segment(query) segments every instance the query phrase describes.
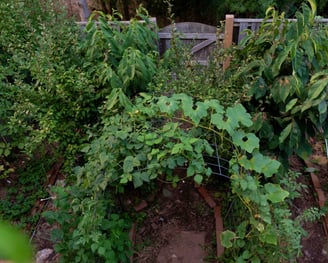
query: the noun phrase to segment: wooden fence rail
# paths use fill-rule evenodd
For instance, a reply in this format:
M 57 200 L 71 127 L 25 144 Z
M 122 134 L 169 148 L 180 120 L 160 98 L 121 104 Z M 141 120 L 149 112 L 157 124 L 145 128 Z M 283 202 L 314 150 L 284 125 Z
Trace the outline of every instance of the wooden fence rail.
M 233 23 L 234 29 L 232 30 L 238 30 L 238 37 L 236 43 L 240 43 L 241 41 L 245 36 L 244 30 L 247 29 L 249 29 L 253 31 L 257 31 L 259 28 L 264 19 L 246 18 L 233 18 Z M 316 20 L 318 23 L 323 23 L 328 25 L 328 20 L 327 18 L 324 18 Z M 288 19 L 288 21 L 296 21 L 296 19 Z M 272 19 L 268 19 L 267 22 L 272 22 Z

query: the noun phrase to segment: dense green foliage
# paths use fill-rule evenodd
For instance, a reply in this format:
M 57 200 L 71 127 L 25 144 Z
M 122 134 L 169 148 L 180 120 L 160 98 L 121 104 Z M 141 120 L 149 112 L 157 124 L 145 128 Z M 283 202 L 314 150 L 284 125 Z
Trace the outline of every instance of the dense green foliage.
M 311 147 L 308 142 L 309 138 L 321 133 L 326 137 L 328 133 L 327 110 L 328 88 L 328 32 L 327 27 L 315 22 L 315 6 L 311 1 L 312 7 L 304 4 L 302 11 L 296 14 L 296 22 L 288 22 L 283 15 L 278 15 L 275 10 L 269 8 L 267 19 L 272 18 L 272 22 L 264 22 L 258 32 L 250 32 L 247 38 L 241 44 L 243 48 L 234 53 L 231 71 L 238 69 L 236 85 L 241 86 L 248 90 L 249 102 L 245 103 L 249 111 L 254 114 L 256 120 L 254 128 L 261 138 L 262 143 L 269 149 L 273 151 L 278 151 L 282 160 L 294 153 L 296 153 L 305 160 L 311 152 Z
M 127 105 L 130 98 L 140 91 L 147 89 L 147 84 L 155 70 L 157 57 L 156 48 L 156 36 L 153 31 L 153 26 L 142 9 L 138 15 L 146 21 L 142 25 L 134 18 L 128 26 L 114 20 L 111 28 L 106 21 L 111 18 L 100 14 L 100 26 L 91 21 L 84 32 L 72 21 L 67 20 L 61 8 L 52 1 L 43 2 L 35 1 L 11 1 L 0 3 L 1 18 L 7 23 L 1 23 L 0 53 L 1 120 L 0 139 L 0 170 L 3 180 L 14 178 L 19 172 L 19 178 L 8 192 L 7 198 L 1 201 L 1 218 L 12 220 L 19 220 L 21 224 L 25 223 L 29 211 L 37 199 L 45 197 L 46 191 L 41 187 L 46 179 L 46 174 L 50 167 L 48 163 L 49 149 L 54 157 L 65 156 L 65 170 L 70 172 L 79 155 L 77 154 L 82 144 L 88 140 L 87 130 L 94 125 L 100 124 L 100 112 L 111 114 L 112 107 L 119 108 L 118 102 L 122 105 Z M 112 202 L 114 208 L 109 215 L 108 226 L 103 225 L 103 230 L 113 228 L 109 234 L 113 239 L 113 247 L 106 257 L 111 263 L 127 258 L 128 236 L 124 237 L 129 226 L 128 221 L 115 214 L 118 209 Z M 75 259 L 79 262 L 78 256 L 85 255 L 86 263 L 91 261 L 94 253 L 104 257 L 103 244 L 96 248 L 93 244 L 91 256 L 81 248 L 77 255 L 67 254 L 67 258 Z M 64 229 L 67 234 L 74 224 L 62 224 L 68 228 Z M 106 202 L 102 204 L 106 211 L 110 205 Z M 60 220 L 68 221 L 62 212 Z M 78 246 L 68 239 L 68 244 Z M 58 206 L 65 206 L 63 200 Z M 36 222 L 28 219 L 31 224 Z M 119 252 L 112 254 L 115 249 Z M 106 236 L 103 240 L 109 240 Z M 15 168 L 21 166 L 20 170 Z M 118 241 L 122 242 L 120 247 Z
M 160 60 L 157 51 L 157 35 L 146 11 L 141 7 L 129 25 L 120 22 L 120 14 L 107 15 L 97 12 L 99 24 L 91 19 L 84 30 L 65 18 L 53 1 L 16 1 L 0 2 L 0 14 L 5 22 L 0 24 L 0 104 L 0 169 L 2 181 L 20 176 L 17 182 L 23 189 L 22 194 L 15 196 L 15 189 L 8 192 L 15 202 L 15 207 L 5 200 L 0 203 L 0 216 L 14 221 L 25 213 L 42 192 L 30 190 L 45 181 L 47 171 L 56 159 L 64 158 L 65 186 L 54 188 L 56 210 L 45 214 L 50 223 L 57 223 L 58 227 L 52 234 L 63 262 L 129 262 L 132 249 L 128 234 L 134 216 L 121 203 L 122 196 L 132 187 L 141 188 L 161 180 L 177 185 L 182 178 L 173 171 L 182 166 L 186 168 L 185 177 L 193 180 L 198 184 L 207 184 L 213 173 L 207 165 L 203 155 L 213 155 L 213 145 L 217 145 L 221 155 L 229 159 L 230 190 L 228 196 L 233 200 L 235 221 L 226 223 L 228 228 L 222 235 L 222 243 L 227 248 L 222 260 L 226 262 L 265 262 L 294 261 L 300 252 L 300 237 L 305 234 L 300 224 L 307 218 L 318 218 L 319 212 L 311 209 L 304 217 L 293 220 L 289 207 L 301 186 L 296 183 L 296 174 L 285 170 L 277 158 L 285 160 L 294 152 L 305 158 L 311 149 L 305 139 L 323 132 L 327 136 L 327 56 L 327 29 L 315 23 L 315 4 L 311 1 L 296 14 L 297 22 L 289 22 L 272 8 L 266 14 L 274 21 L 263 23 L 258 33 L 250 33 L 241 45 L 228 53 L 218 49 L 206 69 L 196 64 L 191 56 L 182 49 L 177 38 L 173 40 L 171 49 Z M 223 72 L 222 65 L 223 59 L 232 54 L 233 58 L 229 71 Z M 24 163 L 20 171 L 14 169 L 22 159 Z M 28 194 L 32 197 L 26 202 L 21 202 Z

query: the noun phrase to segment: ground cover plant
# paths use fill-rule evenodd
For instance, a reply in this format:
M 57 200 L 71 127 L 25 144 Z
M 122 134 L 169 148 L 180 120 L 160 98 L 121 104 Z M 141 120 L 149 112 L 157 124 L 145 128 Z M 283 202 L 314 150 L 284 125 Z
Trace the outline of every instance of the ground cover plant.
M 44 213 L 50 223 L 57 224 L 53 237 L 63 262 L 128 262 L 133 251 L 128 234 L 132 221 L 138 219 L 121 203 L 130 187 L 152 190 L 158 180 L 169 182 L 174 186 L 182 179 L 172 172 L 176 167 L 186 167 L 186 175 L 198 184 L 206 184 L 213 175 L 203 156 L 212 154 L 215 143 L 229 161 L 230 197 L 233 201 L 238 220 L 232 224 L 227 223 L 227 229 L 222 235 L 222 244 L 227 248 L 222 260 L 226 262 L 266 262 L 293 261 L 301 253 L 300 240 L 304 233 L 300 220 L 293 220 L 289 206 L 300 188 L 295 182 L 297 176 L 277 159 L 285 160 L 294 151 L 303 158 L 307 156 L 310 147 L 303 138 L 321 133 L 327 134 L 327 29 L 315 24 L 315 4 L 311 1 L 296 14 L 296 23 L 290 23 L 272 9 L 267 13 L 273 22 L 264 22 L 258 34 L 250 33 L 242 45 L 233 51 L 233 59 L 229 70 L 223 73 L 222 62 L 228 54 L 218 51 L 207 69 L 191 63 L 192 58 L 181 51 L 178 42 L 161 60 L 158 55 L 156 29 L 149 19 L 147 11 L 141 8 L 128 26 L 120 21 L 120 14 L 108 15 L 97 13 L 99 24 L 91 19 L 85 29 L 81 29 L 58 12 L 58 7 L 51 1 L 42 4 L 37 1 L 11 1 L 0 4 L 0 13 L 8 23 L 1 24 L 0 49 L 0 75 L 1 99 L 0 120 L 1 124 L 0 157 L 1 185 L 15 176 L 21 176 L 17 182 L 29 182 L 36 177 L 42 183 L 53 160 L 64 158 L 65 187 L 52 188 L 56 210 Z M 23 214 L 1 201 L 1 219 L 18 220 Z M 21 171 L 16 169 L 17 158 L 23 158 L 26 163 Z M 31 189 L 26 187 L 27 195 Z

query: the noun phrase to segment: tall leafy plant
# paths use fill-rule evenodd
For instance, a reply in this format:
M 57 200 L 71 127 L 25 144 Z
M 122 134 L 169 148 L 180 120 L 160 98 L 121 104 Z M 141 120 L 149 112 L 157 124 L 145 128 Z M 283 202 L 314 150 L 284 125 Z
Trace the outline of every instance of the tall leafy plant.
M 254 115 L 256 122 L 254 128 L 257 133 L 270 149 L 280 153 L 282 159 L 295 152 L 302 158 L 306 158 L 311 153 L 311 148 L 308 142 L 309 138 L 319 133 L 328 134 L 327 109 L 328 87 L 328 32 L 327 27 L 321 24 L 316 18 L 316 5 L 312 0 L 302 6 L 302 11 L 296 13 L 296 18 L 293 22 L 285 19 L 283 14 L 279 14 L 272 8 L 268 9 L 266 18 L 257 33 L 249 31 L 247 36 L 241 44 L 241 49 L 237 50 L 234 56 L 234 63 L 230 70 L 236 70 L 240 81 L 235 85 L 240 85 L 248 89 L 249 100 L 245 104 Z
M 150 82 L 156 70 L 156 60 L 158 59 L 156 25 L 150 19 L 145 9 L 139 7 L 136 17 L 130 20 L 128 24 L 120 21 L 120 14 L 106 15 L 100 12 L 93 14 L 85 28 L 85 40 L 82 46 L 82 50 L 85 54 L 86 63 L 84 63 L 84 68 L 99 86 L 104 87 L 103 91 L 107 96 L 105 109 L 110 110 L 118 102 L 124 106 L 129 106 L 129 99 L 138 93 L 147 90 L 147 83 Z M 93 16 L 98 14 L 98 22 L 93 21 Z

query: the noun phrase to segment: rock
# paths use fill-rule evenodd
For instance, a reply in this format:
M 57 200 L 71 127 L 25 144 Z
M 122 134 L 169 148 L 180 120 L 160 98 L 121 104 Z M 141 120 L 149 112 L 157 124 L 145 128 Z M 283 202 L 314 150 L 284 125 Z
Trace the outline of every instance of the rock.
M 43 249 L 37 252 L 36 257 L 36 263 L 45 263 L 54 252 L 54 250 L 49 248 L 44 248 L 46 249 Z
M 205 238 L 206 234 L 205 232 L 185 231 L 181 231 L 176 233 L 169 242 L 167 246 L 162 247 L 157 258 L 156 263 L 198 263 L 205 262 L 206 253 L 203 248 L 205 245 Z

